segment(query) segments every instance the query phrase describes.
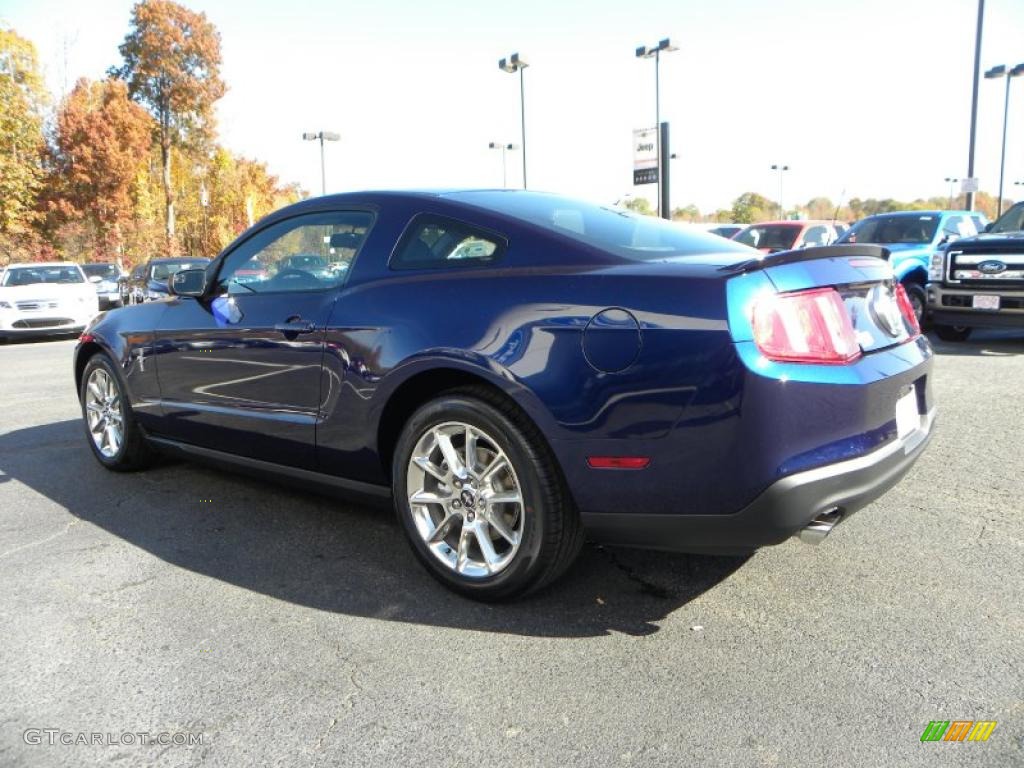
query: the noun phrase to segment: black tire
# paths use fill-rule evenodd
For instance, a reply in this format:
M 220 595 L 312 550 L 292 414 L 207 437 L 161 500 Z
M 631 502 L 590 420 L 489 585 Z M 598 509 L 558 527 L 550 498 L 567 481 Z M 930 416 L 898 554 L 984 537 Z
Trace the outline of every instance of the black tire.
M 905 289 L 916 314 L 919 326 L 923 329 L 925 327 L 926 319 L 927 295 L 924 286 L 917 282 L 909 281 L 903 283 Z
M 488 601 L 506 600 L 542 588 L 560 576 L 574 561 L 583 543 L 583 528 L 555 458 L 537 427 L 512 404 L 484 387 L 467 387 L 449 391 L 419 408 L 405 424 L 395 449 L 392 464 L 392 478 L 396 512 L 414 552 L 433 577 L 449 588 L 471 598 Z M 522 528 L 517 550 L 503 569 L 487 576 L 468 576 L 458 572 L 435 555 L 417 529 L 409 499 L 408 474 L 412 452 L 421 438 L 434 427 L 451 422 L 460 422 L 481 430 L 490 436 L 511 462 L 519 483 L 522 500 Z
M 972 331 L 971 327 L 944 325 L 935 324 L 933 329 L 938 337 L 942 340 L 948 342 L 962 342 L 968 339 Z
M 123 472 L 143 469 L 151 465 L 156 454 L 146 440 L 135 418 L 134 414 L 125 394 L 126 389 L 123 381 L 117 372 L 117 368 L 105 353 L 99 352 L 90 357 L 83 371 L 79 396 L 83 419 L 83 424 L 87 442 L 93 454 L 99 463 L 109 470 Z M 87 392 L 91 378 L 96 370 L 104 370 L 118 393 L 118 406 L 116 410 L 120 415 L 123 436 L 118 450 L 110 456 L 105 455 L 96 444 L 89 426 L 89 417 L 87 411 Z

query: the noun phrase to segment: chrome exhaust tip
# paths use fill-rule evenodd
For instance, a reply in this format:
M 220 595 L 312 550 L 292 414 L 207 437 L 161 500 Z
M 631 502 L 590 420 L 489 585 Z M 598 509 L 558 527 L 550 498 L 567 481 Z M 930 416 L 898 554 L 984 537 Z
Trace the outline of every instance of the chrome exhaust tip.
M 841 520 L 843 516 L 842 511 L 837 507 L 815 517 L 809 524 L 799 531 L 798 536 L 802 542 L 812 545 L 817 545 L 821 543 Z

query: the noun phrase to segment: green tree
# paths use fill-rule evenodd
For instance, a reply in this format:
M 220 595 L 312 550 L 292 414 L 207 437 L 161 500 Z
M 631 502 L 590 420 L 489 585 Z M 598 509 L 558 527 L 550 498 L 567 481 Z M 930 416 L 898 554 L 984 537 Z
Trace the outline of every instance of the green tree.
M 654 216 L 656 214 L 650 202 L 645 197 L 632 197 L 624 203 L 625 207 L 632 211 L 643 215 Z
M 698 221 L 702 218 L 699 209 L 693 204 L 684 206 L 673 209 L 671 218 L 674 220 L 692 222 Z
M 124 61 L 122 67 L 111 69 L 111 74 L 126 81 L 130 95 L 149 110 L 155 120 L 155 133 L 161 154 L 167 240 L 173 249 L 175 234 L 175 200 L 171 164 L 173 149 L 195 150 L 208 144 L 214 133 L 213 105 L 226 91 L 220 76 L 221 55 L 219 34 L 203 13 L 196 13 L 170 0 L 144 0 L 133 7 L 130 31 L 119 48 Z
M 732 206 L 731 222 L 748 224 L 768 219 L 777 208 L 777 204 L 757 193 L 747 192 L 735 199 Z
M 48 100 L 33 44 L 10 29 L 0 29 L 0 150 L 0 257 L 23 258 L 31 255 L 38 241 L 33 226 L 39 218 L 36 208 L 36 199 L 44 178 L 42 155 L 44 147 L 43 113 Z

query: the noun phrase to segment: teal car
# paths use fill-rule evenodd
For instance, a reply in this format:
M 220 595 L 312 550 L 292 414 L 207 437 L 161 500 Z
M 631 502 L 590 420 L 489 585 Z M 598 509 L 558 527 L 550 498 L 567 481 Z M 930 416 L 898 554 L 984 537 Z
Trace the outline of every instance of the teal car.
M 926 302 L 925 286 L 928 281 L 928 268 L 932 256 L 943 244 L 962 238 L 976 235 L 985 222 L 978 213 L 967 211 L 904 211 L 872 215 L 857 222 L 836 243 L 879 244 L 890 251 L 890 260 L 896 277 L 904 286 L 920 323 L 923 319 Z

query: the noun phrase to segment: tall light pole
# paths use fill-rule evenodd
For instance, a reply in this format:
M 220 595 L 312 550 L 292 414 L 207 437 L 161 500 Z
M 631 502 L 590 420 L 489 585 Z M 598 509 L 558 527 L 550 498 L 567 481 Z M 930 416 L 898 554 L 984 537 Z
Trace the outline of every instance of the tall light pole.
M 669 164 L 663 152 L 667 149 L 667 126 L 662 126 L 660 118 L 660 56 L 662 52 L 666 53 L 678 50 L 678 47 L 672 45 L 669 38 L 661 39 L 655 46 L 638 46 L 635 50 L 636 58 L 653 58 L 655 62 L 655 101 L 658 166 L 659 170 L 658 189 L 658 211 L 661 218 L 669 219 L 671 215 L 669 209 L 669 185 L 668 172 Z
M 777 170 L 779 174 L 779 216 L 780 220 L 785 218 L 783 203 L 783 173 L 791 168 L 787 165 L 773 164 L 770 166 L 772 170 Z
M 948 209 L 951 210 L 953 209 L 953 205 L 954 185 L 960 181 L 958 178 L 950 177 L 945 177 L 945 181 L 950 185 L 949 194 L 949 198 Z
M 502 160 L 503 178 L 502 187 L 507 188 L 507 174 L 506 161 L 507 151 L 519 149 L 519 145 L 514 143 L 490 142 L 489 145 L 489 149 L 496 150 L 500 150 L 502 154 Z
M 316 133 L 310 132 L 304 132 L 302 135 L 303 140 L 312 141 L 319 140 L 320 144 L 321 173 L 322 179 L 322 194 L 326 195 L 326 182 L 324 152 L 324 141 L 339 141 L 341 136 L 337 133 L 321 131 Z
M 984 0 L 978 0 L 978 9 L 972 84 L 972 101 L 970 125 L 969 152 L 967 178 L 974 181 L 975 152 L 977 115 L 979 88 L 980 59 L 984 14 Z M 969 190 L 966 194 L 965 209 L 969 211 L 974 211 L 974 192 Z M 967 189 L 973 190 L 973 186 Z
M 501 70 L 511 74 L 518 72 L 520 77 L 521 134 L 523 190 L 527 188 L 526 130 L 525 115 L 525 92 L 523 72 L 530 65 L 517 53 L 513 53 L 507 60 L 503 58 L 499 60 L 498 65 Z
M 1010 69 L 1003 65 L 996 66 L 985 72 L 984 77 L 988 79 L 996 79 L 1005 77 L 1006 81 L 1005 88 L 1004 113 L 1002 139 L 1002 144 L 1000 166 L 999 191 L 997 207 L 997 217 L 1002 214 L 1002 207 L 1004 180 L 1009 100 L 1011 79 L 1024 75 L 1024 63 L 1021 63 Z

